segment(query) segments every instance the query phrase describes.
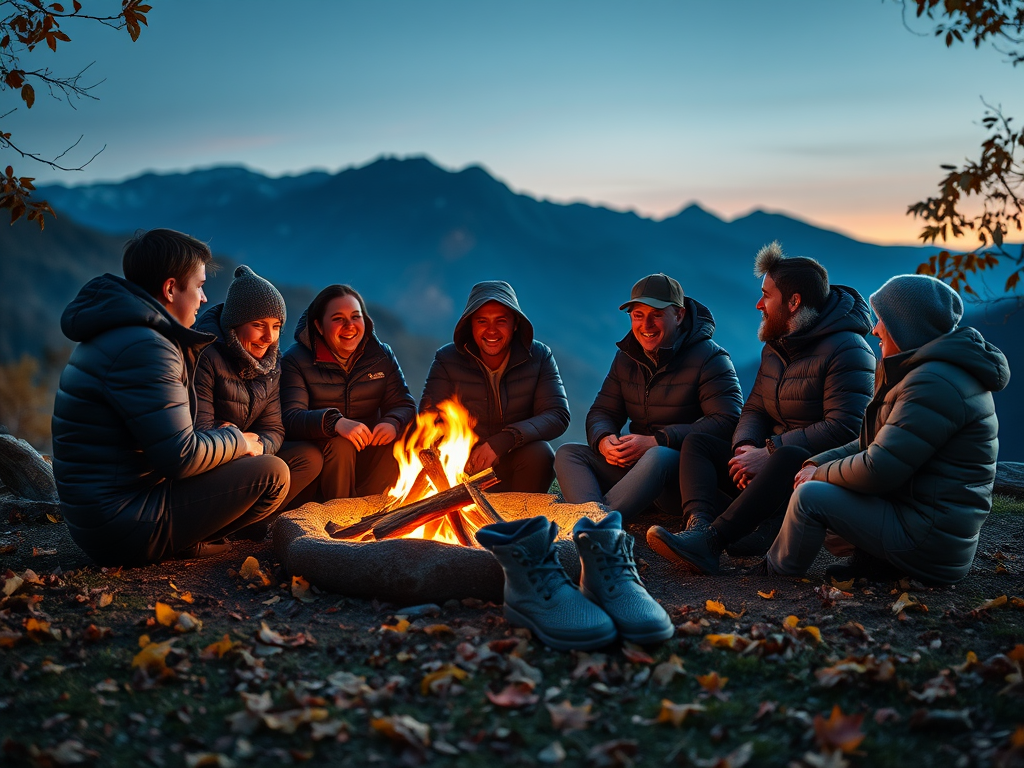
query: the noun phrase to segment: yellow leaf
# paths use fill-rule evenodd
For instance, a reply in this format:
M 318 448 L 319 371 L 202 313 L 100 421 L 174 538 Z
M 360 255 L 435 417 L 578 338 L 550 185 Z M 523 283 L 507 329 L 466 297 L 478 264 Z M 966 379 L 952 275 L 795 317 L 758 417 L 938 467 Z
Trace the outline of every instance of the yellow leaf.
M 463 680 L 470 676 L 466 671 L 452 664 L 447 664 L 439 669 L 424 676 L 421 682 L 421 694 L 426 695 L 432 691 L 437 692 L 437 687 L 433 687 L 435 683 L 445 680 L 451 681 L 452 679 Z
M 737 613 L 726 609 L 722 602 L 711 600 L 706 600 L 706 611 L 715 615 L 736 619 L 740 618 L 745 613 L 745 609 Z
M 100 594 L 97 604 L 99 608 L 104 608 L 110 605 L 113 600 L 113 596 L 109 593 L 104 592 Z
M 849 753 L 856 749 L 866 735 L 860 731 L 860 726 L 863 720 L 863 715 L 844 716 L 838 703 L 834 707 L 828 721 L 820 715 L 814 717 L 814 728 L 816 741 L 822 748 L 830 752 L 838 749 L 845 753 Z
M 200 654 L 200 658 L 206 660 L 217 658 L 221 658 L 232 649 L 239 645 L 239 643 L 232 641 L 227 633 L 225 634 L 220 641 L 215 642 L 207 646 Z
M 1008 600 L 1007 595 L 1003 595 L 996 598 L 988 600 L 983 603 L 974 610 L 984 610 L 1001 607 L 1007 604 Z
M 730 678 L 726 677 L 720 677 L 717 672 L 712 672 L 705 675 L 695 677 L 701 687 L 711 693 L 715 693 L 721 691 L 725 686 Z
M 705 711 L 705 707 L 699 704 L 676 704 L 666 698 L 661 701 L 661 709 L 655 722 L 660 723 L 670 723 L 677 728 L 682 725 L 688 715 L 694 712 L 700 712 Z
M 759 590 L 757 594 L 764 599 L 769 600 L 774 599 L 777 590 L 773 589 L 771 591 L 767 592 Z
M 748 647 L 751 641 L 744 637 L 734 634 L 710 634 L 705 637 L 705 641 L 713 648 L 741 651 Z
M 175 640 L 171 639 L 160 643 L 147 643 L 133 659 L 132 668 L 140 668 L 149 673 L 161 677 L 170 676 L 174 674 L 166 665 L 166 657 L 171 650 Z
M 177 622 L 180 613 L 176 611 L 168 605 L 158 601 L 155 606 L 155 613 L 158 623 L 164 626 L 171 627 Z
M 406 633 L 410 625 L 409 621 L 405 619 L 401 619 L 394 625 L 382 625 L 381 630 L 391 631 L 399 633 Z
M 310 593 L 311 586 L 309 582 L 301 576 L 296 575 L 292 577 L 291 588 L 291 593 L 293 597 L 305 603 L 315 602 L 315 596 Z

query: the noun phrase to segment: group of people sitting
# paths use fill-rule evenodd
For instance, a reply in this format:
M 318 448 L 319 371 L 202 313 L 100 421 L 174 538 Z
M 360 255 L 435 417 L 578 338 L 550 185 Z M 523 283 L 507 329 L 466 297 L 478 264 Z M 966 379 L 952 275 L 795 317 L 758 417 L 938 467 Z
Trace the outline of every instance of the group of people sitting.
M 713 313 L 664 273 L 642 278 L 622 305 L 631 323 L 586 419 L 587 444 L 550 445 L 570 424 L 568 400 L 551 349 L 539 341 L 510 284 L 491 280 L 474 286 L 450 342 L 436 352 L 418 408 L 392 349 L 377 337 L 362 296 L 347 284 L 323 288 L 298 320 L 294 345 L 280 353 L 287 308 L 279 290 L 245 266 L 237 267 L 225 301 L 200 314 L 210 250 L 203 242 L 169 229 L 140 232 L 124 247 L 123 278 L 107 274 L 90 281 L 62 314 L 62 332 L 77 345 L 61 378 L 53 415 L 53 465 L 65 519 L 75 541 L 99 564 L 139 564 L 222 553 L 234 538 L 264 539 L 276 514 L 309 501 L 383 493 L 399 476 L 393 446 L 417 416 L 456 396 L 476 421 L 477 442 L 465 467 L 468 474 L 492 467 L 501 483 L 492 490 L 548 493 L 555 476 L 566 502 L 599 502 L 628 520 L 652 507 L 678 517 L 677 532 L 653 525 L 646 535 L 652 549 L 694 573 L 717 574 L 721 555 L 766 555 L 757 568 L 765 577 L 804 575 L 823 545 L 852 556 L 829 571 L 837 579 L 907 575 L 934 584 L 954 583 L 968 573 L 990 505 L 997 450 L 997 422 L 992 395 L 1009 382 L 1007 359 L 973 328 L 959 327 L 964 305 L 951 287 L 929 276 L 900 274 L 865 300 L 854 289 L 830 284 L 826 269 L 814 259 L 786 256 L 775 242 L 756 254 L 763 351 L 754 385 L 745 402 L 730 355 L 714 341 Z M 871 331 L 882 343 L 878 363 L 864 337 Z

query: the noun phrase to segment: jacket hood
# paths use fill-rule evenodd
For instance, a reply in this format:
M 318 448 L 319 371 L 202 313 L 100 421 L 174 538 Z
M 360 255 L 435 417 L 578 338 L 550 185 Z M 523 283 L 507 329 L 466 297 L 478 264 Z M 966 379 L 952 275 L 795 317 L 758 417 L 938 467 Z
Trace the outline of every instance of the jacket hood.
M 67 338 L 75 342 L 86 342 L 109 330 L 122 327 L 139 326 L 149 327 L 171 340 L 187 346 L 204 345 L 214 341 L 214 336 L 191 328 L 187 328 L 175 320 L 157 300 L 140 287 L 120 277 L 108 273 L 90 280 L 66 308 L 61 316 L 61 330 Z
M 715 330 L 715 321 L 709 308 L 688 296 L 683 299 L 686 313 L 683 323 L 683 333 L 673 346 L 669 359 L 682 350 L 697 343 L 712 338 Z M 616 346 L 632 358 L 642 362 L 650 362 L 643 348 L 630 330 L 623 339 L 618 342 Z M 667 360 L 661 360 L 661 364 L 665 364 Z
M 996 347 L 985 340 L 980 332 L 973 328 L 964 326 L 940 337 L 917 349 L 882 359 L 888 381 L 894 373 L 898 378 L 928 361 L 941 361 L 960 368 L 969 373 L 991 392 L 1002 391 L 1010 380 L 1010 369 L 1005 355 Z
M 293 337 L 295 341 L 311 351 L 315 360 L 319 359 L 318 352 L 322 348 L 326 351 L 326 344 L 322 336 L 308 320 L 309 313 L 312 308 L 312 302 L 302 313 L 297 322 Z M 373 321 L 368 313 L 364 313 L 364 321 L 365 329 L 363 338 L 356 352 L 356 359 L 361 357 L 371 339 L 378 345 L 381 344 L 375 335 Z
M 453 340 L 457 349 L 462 350 L 474 347 L 469 321 L 470 317 L 487 302 L 495 301 L 507 307 L 517 316 L 517 326 L 513 339 L 518 339 L 525 349 L 529 349 L 534 339 L 534 329 L 532 324 L 519 307 L 517 296 L 510 284 L 504 281 L 484 281 L 474 285 L 467 300 L 466 306 L 454 329 Z
M 822 337 L 839 332 L 852 332 L 865 337 L 870 332 L 872 325 L 869 305 L 855 288 L 839 285 L 833 285 L 822 309 L 817 313 L 817 317 L 805 327 L 768 343 L 779 347 L 791 354 L 816 343 Z

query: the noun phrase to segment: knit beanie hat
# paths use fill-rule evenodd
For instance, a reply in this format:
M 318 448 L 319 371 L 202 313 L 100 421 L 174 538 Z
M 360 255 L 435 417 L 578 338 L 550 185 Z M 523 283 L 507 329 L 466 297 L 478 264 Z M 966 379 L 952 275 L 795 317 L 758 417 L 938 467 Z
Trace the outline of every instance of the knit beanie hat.
M 945 283 L 933 277 L 924 275 L 899 275 L 890 279 L 871 295 L 869 301 L 874 311 L 899 349 L 904 352 L 915 349 L 955 329 L 963 314 L 964 308 L 960 296 Z
M 234 270 L 234 279 L 229 287 L 220 320 L 221 327 L 226 331 L 252 321 L 265 318 L 278 318 L 283 324 L 286 319 L 286 308 L 284 299 L 278 289 L 265 279 L 257 275 L 248 266 L 240 265 Z

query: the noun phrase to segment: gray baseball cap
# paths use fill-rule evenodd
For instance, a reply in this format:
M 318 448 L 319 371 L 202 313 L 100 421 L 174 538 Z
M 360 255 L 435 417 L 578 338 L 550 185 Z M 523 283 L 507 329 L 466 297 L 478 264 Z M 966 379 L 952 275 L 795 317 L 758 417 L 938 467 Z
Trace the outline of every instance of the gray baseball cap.
M 627 310 L 635 303 L 641 303 L 659 309 L 674 305 L 680 307 L 684 307 L 684 292 L 679 282 L 663 273 L 656 273 L 643 278 L 634 285 L 631 292 L 630 300 L 619 307 L 620 310 Z

